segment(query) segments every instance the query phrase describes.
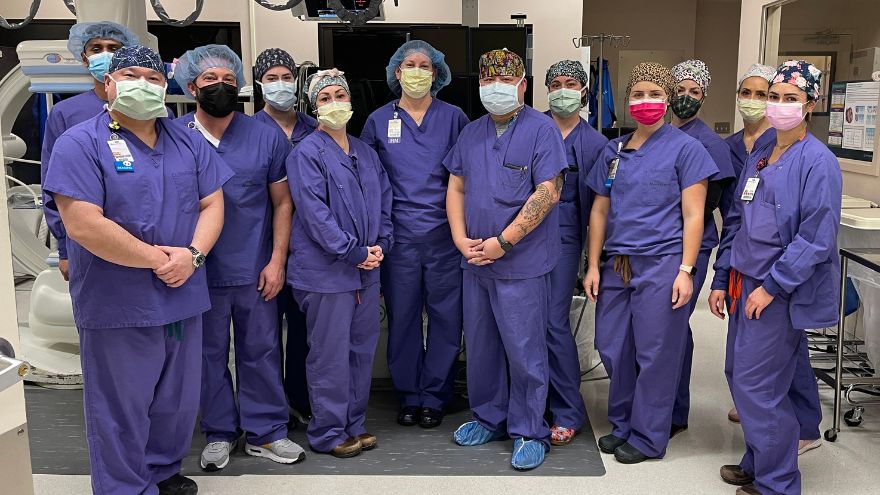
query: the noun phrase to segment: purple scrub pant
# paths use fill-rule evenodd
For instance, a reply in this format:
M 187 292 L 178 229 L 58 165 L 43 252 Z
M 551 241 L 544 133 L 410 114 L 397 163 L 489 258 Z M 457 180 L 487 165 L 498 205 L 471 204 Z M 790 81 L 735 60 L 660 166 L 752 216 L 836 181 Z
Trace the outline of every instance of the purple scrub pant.
M 234 442 L 244 430 L 247 434 L 247 442 L 253 445 L 264 445 L 286 437 L 289 417 L 281 377 L 281 358 L 278 340 L 276 300 L 264 301 L 255 284 L 240 286 L 208 288 L 212 307 L 204 316 L 204 329 L 202 361 L 201 408 L 201 429 L 205 434 L 208 442 L 221 441 Z M 230 324 L 232 322 L 235 354 L 236 388 L 228 364 L 230 346 Z
M 789 396 L 805 332 L 793 328 L 789 314 L 788 297 L 778 296 L 762 312 L 760 319 L 747 320 L 745 313 L 745 302 L 749 294 L 761 285 L 757 280 L 742 276 L 742 297 L 730 319 L 727 354 L 731 367 L 729 382 L 735 405 L 740 417 L 746 445 L 746 452 L 740 464 L 743 470 L 755 476 L 755 485 L 762 494 L 801 494 L 801 486 L 797 452 L 800 429 L 793 405 Z
M 432 243 L 396 243 L 393 251 L 388 254 L 382 264 L 381 277 L 389 328 L 387 354 L 388 365 L 395 389 L 398 393 L 401 406 L 426 407 L 441 410 L 453 398 L 453 366 L 461 349 L 462 303 L 461 289 L 462 277 L 460 265 L 461 255 L 450 238 Z M 423 307 L 428 315 L 427 339 L 423 339 Z
M 689 389 L 693 358 L 694 344 L 692 330 L 689 323 L 688 328 L 685 352 L 672 418 L 672 424 L 679 425 L 687 425 L 690 406 L 690 398 Z M 689 318 L 692 317 L 697 305 L 701 302 L 700 293 L 706 279 L 711 254 L 711 250 L 700 250 L 695 267 L 697 271 L 693 280 L 693 295 L 689 305 Z
M 822 418 L 822 412 L 815 372 L 811 367 L 807 337 L 805 333 L 798 346 L 794 377 L 788 395 L 794 409 L 800 428 L 799 440 L 815 440 L 821 438 L 820 425 Z M 732 353 L 728 352 L 726 356 L 725 367 L 725 374 L 730 385 L 732 378 Z M 728 350 L 733 347 L 736 337 L 736 328 L 733 324 L 728 326 L 727 346 Z
M 293 297 L 293 293 L 290 285 L 286 284 L 277 297 L 278 315 L 278 327 L 282 329 L 282 317 L 287 319 L 287 341 L 285 346 L 284 373 L 284 388 L 289 405 L 301 413 L 311 413 L 306 376 L 306 359 L 309 351 L 308 347 L 305 315 L 300 309 Z M 283 337 L 279 331 L 279 346 L 282 346 L 281 337 Z
M 357 291 L 334 293 L 319 293 L 294 289 L 294 296 L 306 315 L 310 350 L 306 364 L 309 390 L 313 415 L 307 430 L 307 437 L 312 448 L 319 452 L 328 452 L 348 439 L 367 433 L 364 425 L 371 384 L 373 360 L 380 332 L 379 317 L 379 284 L 374 284 Z
M 578 241 L 579 235 L 568 236 L 563 231 L 561 250 L 555 267 L 550 274 L 551 292 L 547 341 L 549 369 L 549 382 L 547 406 L 554 425 L 580 430 L 584 425 L 586 417 L 585 405 L 580 392 L 581 372 L 577 348 L 571 329 L 570 316 L 573 292 L 579 269 L 582 251 Z M 563 207 L 574 202 L 560 205 L 560 215 L 563 215 Z M 568 237 L 575 237 L 574 242 L 568 242 Z M 575 225 L 574 230 L 580 229 Z M 565 230 L 561 225 L 560 230 Z
M 664 456 L 669 439 L 674 398 L 680 376 L 687 335 L 688 306 L 673 310 L 671 301 L 672 287 L 679 270 L 681 256 L 676 254 L 660 256 L 629 256 L 632 278 L 627 286 L 614 270 L 612 261 L 606 262 L 601 271 L 600 289 L 596 309 L 596 346 L 610 379 L 608 415 L 613 428 L 612 434 L 627 441 L 646 456 L 658 458 Z
M 805 334 L 798 351 L 798 360 L 796 366 L 794 380 L 789 395 L 800 425 L 800 439 L 813 440 L 820 438 L 820 433 L 819 429 L 822 417 L 817 381 L 809 360 L 809 351 Z M 673 424 L 684 425 L 688 424 L 688 416 L 690 403 L 689 386 L 693 353 L 693 341 L 692 334 L 689 329 L 684 363 L 673 415 Z M 691 316 L 698 302 L 699 291 L 705 281 L 710 252 L 701 251 L 697 261 L 697 274 L 694 281 L 694 297 L 691 308 Z M 731 374 L 730 354 L 728 354 L 725 364 L 725 373 L 729 382 Z M 731 327 L 728 332 L 728 345 L 732 345 L 735 334 L 735 330 Z
M 549 445 L 549 428 L 544 418 L 549 377 L 547 350 L 547 335 L 550 274 L 534 278 L 512 280 L 480 277 L 466 268 L 463 272 L 464 335 L 467 358 L 467 380 L 469 400 L 474 419 L 490 431 L 506 431 L 510 437 L 539 440 Z
M 182 460 L 189 451 L 198 408 L 198 393 L 201 376 L 202 317 L 198 316 L 180 322 L 180 331 L 171 330 L 171 326 L 101 329 L 79 329 L 81 358 L 84 382 L 83 397 L 93 493 L 100 495 L 132 494 L 153 495 L 158 493 L 157 483 L 179 473 Z

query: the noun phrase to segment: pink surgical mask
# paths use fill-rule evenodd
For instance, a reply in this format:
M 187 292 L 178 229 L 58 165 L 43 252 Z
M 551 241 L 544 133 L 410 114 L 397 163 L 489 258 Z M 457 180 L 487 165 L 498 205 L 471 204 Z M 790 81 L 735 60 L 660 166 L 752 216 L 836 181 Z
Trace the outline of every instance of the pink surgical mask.
M 803 104 L 799 102 L 784 103 L 774 102 L 767 102 L 766 113 L 766 117 L 771 126 L 778 130 L 785 131 L 792 129 L 799 125 L 805 116 L 803 109 Z
M 649 126 L 654 124 L 662 119 L 666 112 L 666 101 L 662 99 L 656 99 L 648 98 L 640 100 L 630 101 L 629 107 L 629 111 L 634 120 L 644 125 Z

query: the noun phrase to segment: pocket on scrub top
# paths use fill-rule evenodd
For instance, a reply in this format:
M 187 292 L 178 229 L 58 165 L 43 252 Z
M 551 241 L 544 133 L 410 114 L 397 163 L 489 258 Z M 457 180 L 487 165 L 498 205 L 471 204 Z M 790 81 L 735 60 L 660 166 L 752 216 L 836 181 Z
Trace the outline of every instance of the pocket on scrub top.
M 505 206 L 521 206 L 527 200 L 531 193 L 531 185 L 530 174 L 527 166 L 522 166 L 508 163 L 500 167 L 498 174 L 501 185 L 492 188 L 492 196 L 498 204 Z
M 753 242 L 763 245 L 778 246 L 782 244 L 779 235 L 779 229 L 776 218 L 776 205 L 760 200 L 752 202 L 752 207 L 757 208 L 753 213 L 752 221 L 749 229 L 748 236 Z
M 268 200 L 268 193 L 265 172 L 252 172 L 248 173 L 237 173 L 230 181 L 232 188 L 230 195 L 235 198 L 236 203 L 240 206 L 249 206 L 258 204 L 263 200 Z
M 647 171 L 646 177 L 642 180 L 640 185 L 637 189 L 638 199 L 640 204 L 648 206 L 658 206 L 667 205 L 676 202 L 681 197 L 681 192 L 678 186 L 678 182 L 673 172 L 664 170 L 656 171 Z
M 198 185 L 196 171 L 192 170 L 178 172 L 172 173 L 172 179 L 176 186 L 182 211 L 185 213 L 192 213 L 197 211 L 199 202 Z
M 519 188 L 524 184 L 529 176 L 528 166 L 523 166 L 509 163 L 505 163 L 501 168 L 500 173 L 500 181 L 503 186 L 513 188 Z

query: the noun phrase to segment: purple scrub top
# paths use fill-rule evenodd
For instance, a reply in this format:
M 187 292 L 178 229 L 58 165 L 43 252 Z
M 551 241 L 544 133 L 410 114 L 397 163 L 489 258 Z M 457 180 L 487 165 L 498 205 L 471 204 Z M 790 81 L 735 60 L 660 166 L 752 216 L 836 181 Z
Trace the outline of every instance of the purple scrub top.
M 599 195 L 610 197 L 611 203 L 606 226 L 605 251 L 610 255 L 661 255 L 680 254 L 683 248 L 682 191 L 719 171 L 708 152 L 698 141 L 668 124 L 664 124 L 637 150 L 625 150 L 632 133 L 609 141 L 596 161 L 588 181 L 589 187 Z M 610 164 L 615 159 L 619 142 L 624 143 L 621 153 L 616 177 L 611 188 L 605 186 Z
M 111 138 L 109 113 L 102 113 L 68 130 L 57 140 L 44 185 L 50 195 L 59 194 L 94 204 L 103 209 L 103 215 L 146 244 L 185 247 L 191 243 L 200 211 L 199 201 L 218 190 L 233 174 L 202 138 L 164 119 L 156 119 L 158 139 L 153 150 L 124 128 L 114 133 L 127 144 L 134 159 L 133 171 L 117 171 L 108 143 Z M 205 270 L 197 270 L 187 282 L 178 288 L 169 288 L 149 269 L 123 267 L 97 257 L 72 240 L 68 240 L 70 251 L 70 289 L 77 326 L 81 328 L 118 328 L 160 326 L 199 315 L 210 308 Z
M 287 281 L 295 289 L 323 293 L 338 293 L 358 290 L 378 282 L 380 269 L 367 271 L 356 267 L 367 258 L 369 246 L 379 245 L 386 254 L 392 249 L 393 241 L 391 217 L 392 199 L 391 185 L 375 151 L 362 141 L 349 135 L 349 154 L 345 153 L 326 132 L 316 131 L 301 142 L 288 157 L 286 162 L 291 193 L 297 209 L 293 219 L 287 275 Z
M 762 285 L 767 292 L 774 296 L 785 294 L 789 296 L 789 311 L 793 326 L 798 329 L 822 328 L 836 324 L 838 319 L 839 275 L 839 257 L 837 251 L 837 238 L 841 212 L 842 176 L 838 160 L 822 142 L 809 133 L 804 138 L 790 147 L 771 167 L 775 167 L 769 181 L 773 193 L 756 197 L 752 205 L 761 200 L 773 202 L 765 206 L 766 212 L 775 214 L 771 222 L 763 215 L 759 231 L 746 231 L 743 219 L 745 204 L 740 198 L 747 179 L 753 175 L 758 161 L 769 156 L 776 143 L 775 139 L 750 155 L 738 185 L 734 208 L 725 220 L 727 225 L 717 256 L 712 289 L 727 290 L 730 271 L 736 243 L 750 243 L 746 248 L 763 249 L 773 261 Z M 772 231 L 774 221 L 783 247 L 782 251 L 771 251 L 759 244 L 751 244 L 754 238 L 763 236 Z M 737 269 L 742 268 L 748 272 L 751 268 L 737 262 Z M 768 184 L 761 182 L 758 187 L 758 193 Z
M 461 131 L 469 122 L 463 111 L 458 107 L 433 98 L 420 127 L 406 111 L 398 106 L 399 100 L 392 101 L 373 112 L 368 118 L 360 138 L 376 151 L 388 175 L 394 195 L 392 218 L 396 242 L 423 243 L 450 237 L 445 202 L 449 173 L 443 166 L 442 161 L 456 141 Z M 396 118 L 401 119 L 401 134 L 399 138 L 388 138 L 389 121 Z
M 66 130 L 101 113 L 106 102 L 99 97 L 93 90 L 80 94 L 61 101 L 53 106 L 46 122 L 41 152 L 41 178 L 45 183 L 46 174 L 55 142 Z M 66 234 L 58 212 L 54 207 L 44 206 L 44 214 L 51 233 L 59 240 L 58 245 L 59 257 L 67 260 Z M 44 190 L 43 195 L 44 205 L 50 204 L 50 198 Z
M 289 141 L 294 147 L 300 143 L 307 136 L 317 129 L 318 123 L 314 118 L 303 112 L 297 112 L 297 121 L 292 131 Z M 259 121 L 276 127 L 283 132 L 281 127 L 264 109 L 254 114 L 253 118 Z
M 496 128 L 491 116 L 485 115 L 467 125 L 443 163 L 449 172 L 464 179 L 465 193 L 464 208 L 467 237 L 473 239 L 487 239 L 497 236 L 512 222 L 539 184 L 552 180 L 568 168 L 562 137 L 553 119 L 525 105 L 515 120 L 501 137 L 496 137 Z M 558 208 L 553 208 L 540 224 L 503 257 L 488 265 L 475 267 L 462 259 L 462 268 L 474 271 L 478 276 L 499 279 L 522 279 L 538 277 L 549 273 L 555 266 L 560 247 Z
M 733 164 L 729 145 L 703 121 L 697 118 L 678 128 L 700 142 L 709 153 L 719 171 L 708 179 L 711 181 L 718 181 L 729 179 L 735 181 L 738 174 Z M 705 218 L 704 232 L 700 250 L 711 250 L 719 244 L 719 235 L 715 221 L 714 215 Z
M 279 128 L 263 124 L 244 114 L 236 111 L 215 152 L 235 174 L 223 189 L 225 210 L 223 230 L 215 246 L 207 258 L 206 265 L 209 287 L 221 287 L 247 285 L 256 283 L 262 270 L 271 258 L 273 243 L 272 221 L 273 209 L 268 186 L 286 178 L 285 160 L 291 146 Z M 205 140 L 200 131 L 191 127 L 194 122 L 194 113 L 190 113 L 174 121 L 196 138 Z

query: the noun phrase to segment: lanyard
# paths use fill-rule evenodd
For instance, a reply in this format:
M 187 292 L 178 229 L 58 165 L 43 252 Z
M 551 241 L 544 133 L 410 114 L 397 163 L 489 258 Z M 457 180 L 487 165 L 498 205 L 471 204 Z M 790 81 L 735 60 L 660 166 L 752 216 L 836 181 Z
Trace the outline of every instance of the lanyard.
M 604 185 L 608 188 L 612 187 L 617 174 L 623 142 L 622 140 L 617 143 L 617 149 L 615 158 L 610 161 L 608 169 L 608 174 Z

